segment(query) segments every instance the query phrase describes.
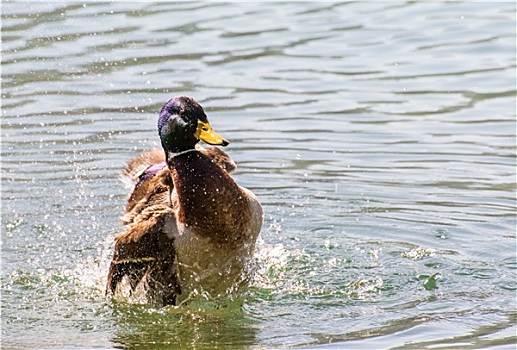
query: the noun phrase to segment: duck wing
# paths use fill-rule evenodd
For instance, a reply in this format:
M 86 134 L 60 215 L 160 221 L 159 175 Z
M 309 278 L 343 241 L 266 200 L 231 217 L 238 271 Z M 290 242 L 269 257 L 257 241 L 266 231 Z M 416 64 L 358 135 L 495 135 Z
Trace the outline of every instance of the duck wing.
M 126 230 L 115 237 L 115 246 L 113 259 L 109 269 L 106 294 L 119 299 L 162 306 L 175 304 L 176 296 L 181 293 L 177 280 L 177 274 L 174 262 L 176 253 L 174 245 L 173 232 L 175 228 L 176 219 L 173 210 L 168 205 L 156 204 L 146 208 L 134 218 L 133 222 L 126 226 Z
M 133 223 L 136 217 L 142 213 L 145 210 L 159 204 L 174 207 L 170 197 L 174 186 L 170 176 L 170 171 L 164 163 L 158 163 L 145 170 L 140 176 L 139 180 L 136 184 L 129 198 L 126 206 L 124 215 L 120 219 L 121 223 L 125 225 Z

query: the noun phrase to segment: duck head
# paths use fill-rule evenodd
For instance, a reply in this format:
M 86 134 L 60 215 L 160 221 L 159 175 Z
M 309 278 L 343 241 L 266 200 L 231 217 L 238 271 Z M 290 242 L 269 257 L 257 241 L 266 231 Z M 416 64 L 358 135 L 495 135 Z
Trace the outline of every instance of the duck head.
M 211 127 L 202 106 L 192 98 L 185 96 L 176 96 L 167 102 L 161 109 L 158 122 L 158 130 L 162 145 L 168 158 L 170 154 L 194 149 L 196 144 L 201 140 L 211 145 L 216 145 L 227 146 L 230 142 L 215 132 Z

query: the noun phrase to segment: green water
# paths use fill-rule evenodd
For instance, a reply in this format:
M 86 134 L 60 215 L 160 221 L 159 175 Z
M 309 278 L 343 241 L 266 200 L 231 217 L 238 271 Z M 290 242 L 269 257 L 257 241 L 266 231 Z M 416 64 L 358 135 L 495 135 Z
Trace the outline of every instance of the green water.
M 360 349 L 385 348 L 515 348 L 517 271 L 516 248 L 516 7 L 514 2 L 419 2 L 283 3 L 2 2 L 2 221 L 1 348 L 261 349 L 292 348 Z M 226 305 L 198 304 L 185 308 L 156 309 L 107 301 L 103 293 L 114 235 L 122 229 L 117 222 L 129 192 L 118 179 L 125 161 L 140 151 L 160 144 L 156 131 L 157 112 L 163 103 L 176 94 L 187 94 L 202 102 L 215 129 L 232 141 L 227 150 L 239 167 L 235 179 L 258 194 L 266 214 L 256 256 L 258 272 L 246 299 Z

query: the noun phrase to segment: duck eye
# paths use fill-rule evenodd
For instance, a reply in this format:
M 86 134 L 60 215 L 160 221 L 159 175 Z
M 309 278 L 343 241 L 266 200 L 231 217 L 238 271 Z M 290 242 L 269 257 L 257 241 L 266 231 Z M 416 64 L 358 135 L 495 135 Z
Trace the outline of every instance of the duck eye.
M 168 109 L 169 114 L 174 115 L 181 115 L 182 110 L 179 108 L 175 106 L 172 107 Z

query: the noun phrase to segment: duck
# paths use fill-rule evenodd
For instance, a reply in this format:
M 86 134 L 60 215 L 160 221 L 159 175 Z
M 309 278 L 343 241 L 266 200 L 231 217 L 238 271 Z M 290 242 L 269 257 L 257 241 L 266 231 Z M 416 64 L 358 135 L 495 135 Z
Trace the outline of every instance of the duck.
M 253 274 L 253 258 L 256 242 L 262 227 L 264 213 L 259 200 L 253 192 L 237 184 L 232 175 L 237 167 L 230 156 L 217 146 L 227 147 L 229 141 L 213 130 L 202 106 L 190 96 L 179 95 L 169 100 L 160 110 L 157 126 L 162 147 L 143 152 L 129 161 L 123 169 L 123 177 L 133 188 L 120 221 L 125 229 L 114 237 L 114 250 L 107 277 L 106 295 L 116 300 L 156 306 L 180 306 L 198 298 L 214 301 L 238 298 L 246 292 Z M 205 148 L 199 145 L 200 140 L 213 147 Z

